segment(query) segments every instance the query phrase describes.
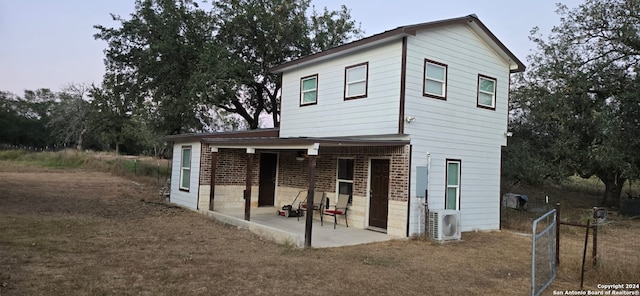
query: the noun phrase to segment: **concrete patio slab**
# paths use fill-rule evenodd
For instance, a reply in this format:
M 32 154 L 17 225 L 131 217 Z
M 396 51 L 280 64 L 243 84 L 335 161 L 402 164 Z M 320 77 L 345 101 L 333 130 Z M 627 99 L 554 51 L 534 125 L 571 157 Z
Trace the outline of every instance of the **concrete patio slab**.
M 304 247 L 306 217 L 300 217 L 300 221 L 295 217 L 285 217 L 277 215 L 277 209 L 271 207 L 265 208 L 251 209 L 251 221 L 244 220 L 244 212 L 234 211 L 227 211 L 223 212 L 213 211 L 208 211 L 206 215 L 221 222 L 247 229 L 253 233 L 263 238 L 284 244 L 292 244 L 298 247 Z M 333 227 L 333 219 L 329 217 L 325 221 L 324 226 L 321 226 L 320 220 L 315 219 L 312 228 L 312 236 L 311 245 L 315 248 L 322 248 L 337 247 L 371 243 L 396 239 L 403 239 L 378 232 L 350 227 L 346 227 L 343 221 L 339 221 L 335 230 Z

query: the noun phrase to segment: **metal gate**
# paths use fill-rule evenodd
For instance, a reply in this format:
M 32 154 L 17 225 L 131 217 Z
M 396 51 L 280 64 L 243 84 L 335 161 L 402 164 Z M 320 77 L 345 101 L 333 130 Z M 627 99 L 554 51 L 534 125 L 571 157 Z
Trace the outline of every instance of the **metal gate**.
M 557 225 L 556 220 L 557 218 L 555 209 L 553 209 L 533 221 L 532 230 L 531 289 L 531 295 L 538 296 L 553 282 L 557 274 L 556 253 L 556 229 Z

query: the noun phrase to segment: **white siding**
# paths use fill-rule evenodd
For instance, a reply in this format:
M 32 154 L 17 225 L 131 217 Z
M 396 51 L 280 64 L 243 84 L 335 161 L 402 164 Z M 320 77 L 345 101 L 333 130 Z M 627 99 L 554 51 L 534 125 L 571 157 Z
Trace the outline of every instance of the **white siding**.
M 444 209 L 446 159 L 461 159 L 460 203 L 462 231 L 499 229 L 500 162 L 501 148 L 506 142 L 509 75 L 508 63 L 487 46 L 474 32 L 464 25 L 457 25 L 419 32 L 408 40 L 407 65 L 406 104 L 405 115 L 415 117 L 415 121 L 405 125 L 405 133 L 410 134 L 413 147 L 412 151 L 411 186 L 412 206 L 410 221 L 410 234 L 416 234 L 423 231 L 424 214 L 422 204 L 424 200 L 415 199 L 416 166 L 426 166 L 427 152 L 431 154 L 431 169 L 429 173 L 429 190 L 428 205 L 430 209 Z M 447 101 L 422 96 L 424 60 L 426 58 L 448 65 L 447 90 Z M 477 93 L 478 73 L 497 79 L 496 102 L 496 110 L 477 108 Z
M 377 47 L 373 49 L 286 72 L 283 76 L 280 137 L 316 137 L 339 136 L 372 135 L 397 133 L 398 129 L 401 61 L 402 55 L 402 42 L 398 41 Z M 357 64 L 368 61 L 368 96 L 363 98 L 344 101 L 344 83 L 345 67 Z M 300 78 L 318 73 L 318 94 L 317 105 L 300 106 Z
M 170 202 L 192 209 L 197 209 L 198 203 L 199 180 L 200 170 L 200 164 L 201 144 L 198 142 L 192 142 L 188 143 L 175 143 L 173 147 L 172 167 L 171 178 L 171 185 Z M 181 159 L 182 147 L 191 145 L 191 165 L 190 186 L 190 190 L 188 191 L 179 190 L 180 180 Z

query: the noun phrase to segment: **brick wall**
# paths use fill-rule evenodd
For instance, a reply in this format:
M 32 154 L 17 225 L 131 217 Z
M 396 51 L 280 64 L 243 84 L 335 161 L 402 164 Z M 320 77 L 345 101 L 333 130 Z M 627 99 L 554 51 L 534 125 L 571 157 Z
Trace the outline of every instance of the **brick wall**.
M 216 185 L 245 185 L 247 162 L 247 154 L 245 149 L 219 149 L 218 151 L 216 171 Z M 210 185 L 212 153 L 210 151 L 210 146 L 207 144 L 203 144 L 201 159 L 200 181 L 200 185 Z M 254 155 L 252 175 L 253 183 L 251 184 L 257 185 L 259 178 L 260 155 L 257 153 Z
M 408 197 L 409 155 L 409 146 L 399 147 L 335 147 L 321 148 L 317 159 L 316 170 L 316 189 L 320 191 L 336 192 L 336 184 L 337 158 L 354 158 L 354 178 L 353 195 L 367 196 L 368 167 L 370 158 L 390 158 L 390 200 L 407 201 Z M 279 185 L 300 188 L 307 188 L 307 170 L 308 164 L 307 160 L 299 161 L 295 159 L 296 151 L 280 152 Z
M 337 158 L 354 158 L 354 178 L 353 195 L 367 196 L 368 165 L 371 158 L 386 158 L 390 160 L 390 183 L 389 188 L 390 200 L 407 201 L 408 197 L 409 155 L 409 146 L 392 147 L 325 147 L 320 149 L 316 167 L 316 191 L 336 192 L 336 182 Z M 216 171 L 216 185 L 245 185 L 245 181 L 247 162 L 247 155 L 245 149 L 219 149 Z M 307 176 L 308 160 L 298 161 L 296 157 L 298 151 L 292 150 L 281 150 L 279 156 L 278 185 L 299 188 L 307 188 Z M 209 146 L 204 143 L 201 158 L 200 185 L 210 185 L 211 163 L 211 154 Z M 254 186 L 258 184 L 259 178 L 260 153 L 255 153 L 252 177 Z
M 210 151 L 210 146 L 207 144 L 202 144 L 200 160 L 199 185 L 210 185 L 211 167 L 212 155 Z

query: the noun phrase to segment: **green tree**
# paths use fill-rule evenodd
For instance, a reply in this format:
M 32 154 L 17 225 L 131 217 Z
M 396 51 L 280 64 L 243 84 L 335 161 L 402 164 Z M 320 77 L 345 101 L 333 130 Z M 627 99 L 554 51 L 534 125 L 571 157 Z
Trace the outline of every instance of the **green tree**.
M 193 95 L 190 80 L 198 64 L 201 53 L 207 51 L 211 44 L 213 30 L 210 16 L 203 10 L 199 9 L 197 3 L 189 0 L 171 1 L 147 0 L 137 0 L 135 11 L 128 20 L 112 15 L 113 20 L 120 22 L 120 28 L 108 28 L 101 26 L 95 26 L 99 31 L 94 38 L 105 40 L 108 44 L 105 60 L 108 75 L 121 77 L 119 86 L 127 89 L 122 95 L 130 96 L 132 100 L 149 99 L 153 102 L 161 120 L 157 128 L 167 134 L 173 134 L 201 130 L 201 123 L 198 112 L 206 100 Z
M 638 2 L 619 0 L 588 0 L 583 4 L 571 10 L 560 4 L 557 11 L 562 17 L 561 24 L 553 28 L 551 35 L 544 39 L 534 28 L 531 39 L 537 46 L 538 52 L 529 57 L 530 66 L 527 72 L 517 83 L 512 98 L 511 128 L 514 134 L 510 143 L 527 143 L 536 157 L 536 166 L 544 168 L 534 177 L 541 178 L 552 176 L 560 177 L 576 173 L 583 177 L 597 176 L 606 186 L 602 204 L 617 206 L 624 181 L 638 177 L 637 168 L 640 157 L 637 137 L 639 129 L 638 117 L 640 109 L 640 93 L 638 77 L 640 54 L 640 37 L 639 33 L 640 7 Z M 507 148 L 507 155 L 518 155 L 514 150 L 522 146 L 518 144 Z M 505 157 L 505 162 L 513 160 Z
M 158 129 L 167 134 L 202 131 L 214 128 L 221 122 L 233 123 L 235 121 L 211 117 L 237 114 L 246 121 L 249 128 L 254 129 L 259 127 L 261 114 L 271 113 L 275 126 L 279 126 L 280 78 L 268 72 L 269 68 L 286 61 L 341 44 L 362 33 L 343 6 L 340 11 L 309 12 L 309 0 L 244 1 L 224 0 L 214 2 L 212 11 L 203 10 L 197 2 L 189 0 L 170 1 L 150 0 L 137 0 L 135 11 L 128 20 L 114 15 L 113 20 L 120 22 L 120 28 L 95 27 L 100 31 L 94 37 L 108 42 L 105 60 L 108 74 L 125 77 L 126 95 L 150 100 L 159 116 Z
M 132 121 L 125 133 L 136 145 L 136 154 L 150 155 L 156 157 L 160 157 L 164 155 L 166 151 L 166 147 L 164 139 L 165 134 L 164 134 L 156 129 L 154 123 L 159 120 L 155 107 L 152 102 L 147 101 L 143 103 L 141 108 L 132 116 Z
M 138 110 L 141 103 L 137 96 L 133 96 L 128 93 L 128 75 L 106 74 L 104 79 L 102 88 L 94 86 L 91 89 L 89 95 L 91 98 L 90 115 L 91 119 L 89 126 L 89 130 L 100 135 L 101 141 L 107 145 L 106 149 L 114 148 L 117 154 L 121 152 L 121 147 L 125 144 L 128 134 L 124 132 L 134 130 L 132 118 Z
M 18 97 L 13 94 L 9 92 L 0 91 L 0 143 L 8 144 L 12 145 L 16 144 L 15 140 L 19 133 L 20 129 L 18 123 L 21 118 L 17 111 Z
M 0 141 L 13 145 L 24 146 L 35 148 L 49 148 L 53 143 L 48 131 L 47 124 L 50 119 L 51 108 L 56 104 L 56 99 L 55 94 L 48 89 L 39 89 L 35 90 L 25 90 L 23 98 L 7 92 L 0 92 L 0 130 Z
M 214 3 L 214 11 L 217 18 L 217 39 L 230 53 L 230 58 L 237 71 L 232 72 L 231 78 L 236 84 L 233 93 L 226 93 L 216 98 L 217 106 L 229 112 L 240 114 L 248 123 L 251 129 L 259 128 L 259 118 L 263 111 L 270 114 L 275 127 L 279 126 L 279 117 L 281 81 L 279 76 L 268 72 L 270 68 L 291 60 L 337 46 L 361 36 L 363 32 L 355 21 L 351 19 L 350 12 L 344 5 L 337 11 L 330 11 L 326 8 L 319 14 L 314 7 L 310 7 L 311 0 L 283 0 L 263 1 L 241 0 L 221 0 Z

